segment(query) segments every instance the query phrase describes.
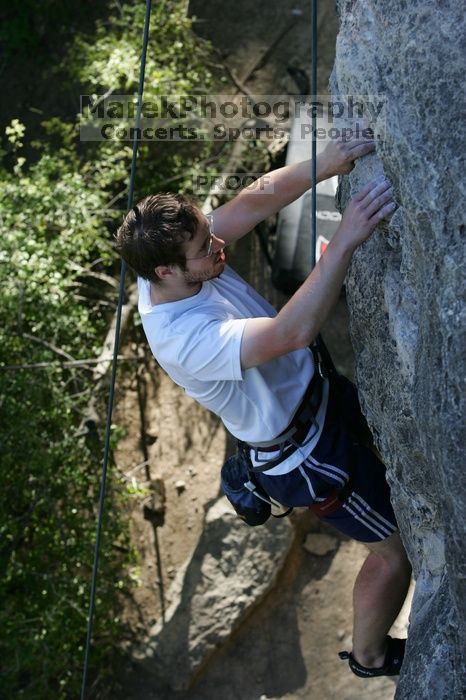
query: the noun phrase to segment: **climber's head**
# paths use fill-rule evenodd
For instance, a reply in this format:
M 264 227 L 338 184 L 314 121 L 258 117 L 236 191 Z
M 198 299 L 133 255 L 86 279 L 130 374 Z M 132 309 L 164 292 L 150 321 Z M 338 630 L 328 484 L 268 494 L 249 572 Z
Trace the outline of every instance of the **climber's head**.
M 116 234 L 116 246 L 121 256 L 138 275 L 156 284 L 160 282 L 160 278 L 155 272 L 155 267 L 175 265 L 186 271 L 186 259 L 185 244 L 192 240 L 198 228 L 200 211 L 194 202 L 183 194 L 162 193 L 148 196 L 139 202 L 125 217 Z

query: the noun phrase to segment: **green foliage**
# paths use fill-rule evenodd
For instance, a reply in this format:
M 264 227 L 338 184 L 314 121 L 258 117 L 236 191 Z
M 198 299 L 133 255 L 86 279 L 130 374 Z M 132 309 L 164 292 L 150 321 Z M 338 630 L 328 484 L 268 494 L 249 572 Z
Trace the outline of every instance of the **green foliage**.
M 87 37 L 77 36 L 66 61 L 66 67 L 72 77 L 78 78 L 83 86 L 93 90 L 95 94 L 106 93 L 109 89 L 118 94 L 134 91 L 138 86 L 139 66 L 145 10 L 145 2 L 122 4 L 119 12 L 97 23 L 95 41 L 90 44 Z M 210 86 L 212 79 L 204 64 L 209 55 L 209 44 L 200 44 L 191 31 L 191 23 L 186 14 L 186 2 L 153 2 L 150 26 L 150 44 L 147 56 L 144 95 L 148 98 L 159 93 L 183 94 L 202 91 Z
M 66 60 L 66 69 L 71 81 L 78 79 L 82 85 L 84 93 L 97 100 L 104 95 L 137 95 L 142 37 L 145 11 L 145 2 L 121 4 L 118 13 L 97 23 L 96 40 L 90 43 L 88 37 L 76 36 Z M 145 73 L 144 101 L 148 102 L 160 95 L 178 95 L 208 92 L 213 87 L 213 78 L 206 66 L 210 53 L 210 45 L 197 39 L 192 32 L 190 21 L 186 16 L 186 2 L 153 2 L 150 37 Z M 172 190 L 185 191 L 191 188 L 191 176 L 196 164 L 212 157 L 214 149 L 212 143 L 199 141 L 141 141 L 138 151 L 138 168 L 135 197 L 136 201 L 150 191 Z M 125 156 L 130 155 L 131 142 L 106 141 L 82 145 L 88 157 L 94 161 L 99 157 L 104 162 L 119 159 L 125 147 Z M 221 167 L 222 159 L 216 159 L 215 168 Z M 79 124 L 85 122 L 85 115 L 80 115 Z M 128 173 L 123 176 L 126 183 Z
M 64 168 L 61 160 L 45 154 L 27 173 L 18 165 L 13 173 L 1 172 L 0 207 L 2 211 L 0 265 L 0 385 L 2 425 L 1 445 L 3 486 L 0 496 L 0 566 L 4 576 L 0 585 L 2 640 L 3 689 L 15 696 L 32 698 L 69 697 L 79 679 L 88 602 L 102 450 L 98 440 L 91 446 L 77 433 L 92 390 L 92 377 L 88 368 L 63 366 L 63 359 L 79 360 L 97 355 L 106 321 L 99 309 L 77 299 L 74 292 L 83 269 L 94 259 L 110 260 L 110 249 L 101 220 L 89 213 L 103 206 L 104 192 L 89 191 L 82 173 Z M 93 664 L 102 669 L 117 625 L 118 605 L 116 580 L 129 580 L 126 571 L 131 560 L 111 548 L 117 542 L 129 552 L 127 527 L 121 516 L 123 490 L 115 478 L 110 479 L 99 587 L 100 607 L 98 611 Z M 44 369 L 6 368 L 44 362 Z
M 112 236 L 125 204 L 131 154 L 130 144 L 117 142 L 83 143 L 79 141 L 80 118 L 73 115 L 66 121 L 50 115 L 43 125 L 43 138 L 33 144 L 38 155 L 33 165 L 26 161 L 27 129 L 14 117 L 5 134 L 4 164 L 0 166 L 0 385 L 2 489 L 0 493 L 0 608 L 2 675 L 2 697 L 36 700 L 76 698 L 80 687 L 102 455 L 101 436 L 83 431 L 83 422 L 94 388 L 90 366 L 76 363 L 97 356 L 116 300 L 113 288 L 105 285 L 105 275 L 112 275 L 119 267 L 112 250 Z M 97 26 L 93 37 L 78 34 L 62 66 L 72 80 L 82 81 L 82 91 L 105 92 L 111 89 L 133 91 L 136 86 L 144 10 L 142 2 L 115 3 L 113 13 Z M 110 673 L 112 653 L 122 631 L 119 613 L 121 591 L 134 584 L 134 564 L 124 512 L 129 492 L 110 467 L 103 532 L 91 666 L 92 680 Z M 148 90 L 169 84 L 178 94 L 209 83 L 210 74 L 203 66 L 209 48 L 196 42 L 190 32 L 184 2 L 155 3 L 147 72 Z M 141 144 L 138 168 L 138 192 L 161 189 L 168 181 L 184 188 L 195 161 L 212 155 L 209 144 Z M 9 50 L 17 50 L 16 38 L 28 33 L 25 15 L 20 13 Z M 106 396 L 97 396 L 97 404 L 105 414 Z M 67 5 L 50 0 L 47 7 Z

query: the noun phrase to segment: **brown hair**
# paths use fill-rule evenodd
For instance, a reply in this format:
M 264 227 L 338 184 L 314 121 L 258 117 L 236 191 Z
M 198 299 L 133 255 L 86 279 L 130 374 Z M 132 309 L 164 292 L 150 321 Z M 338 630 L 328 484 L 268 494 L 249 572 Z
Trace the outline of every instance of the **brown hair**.
M 186 270 L 186 258 L 182 244 L 192 239 L 199 223 L 196 204 L 184 194 L 161 193 L 146 197 L 127 213 L 116 235 L 116 247 L 123 259 L 138 275 L 155 283 L 160 283 L 160 279 L 155 272 L 157 265 L 178 265 L 181 269 Z

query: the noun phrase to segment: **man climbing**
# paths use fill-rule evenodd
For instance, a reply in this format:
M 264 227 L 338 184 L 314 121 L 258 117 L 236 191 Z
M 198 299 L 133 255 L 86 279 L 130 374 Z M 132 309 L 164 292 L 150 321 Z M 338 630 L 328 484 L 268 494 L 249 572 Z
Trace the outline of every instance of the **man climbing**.
M 157 361 L 186 393 L 219 416 L 230 433 L 240 441 L 258 483 L 270 497 L 287 506 L 307 506 L 340 531 L 366 544 L 370 551 L 356 579 L 353 596 L 354 608 L 353 645 L 351 654 L 343 653 L 354 673 L 363 677 L 398 674 L 403 660 L 404 640 L 391 639 L 388 633 L 403 604 L 409 585 L 411 569 L 398 533 L 383 465 L 369 448 L 354 439 L 344 414 L 358 415 L 358 399 L 350 394 L 343 400 L 318 371 L 310 348 L 337 299 L 354 251 L 395 208 L 389 183 L 383 177 L 371 182 L 348 204 L 336 233 L 312 273 L 278 313 L 226 264 L 224 248 L 250 231 L 254 226 L 310 189 L 310 162 L 303 162 L 269 172 L 267 191 L 253 185 L 242 190 L 237 196 L 207 216 L 184 195 L 160 194 L 146 197 L 127 214 L 117 234 L 117 246 L 123 259 L 138 273 L 139 309 L 147 339 Z M 374 150 L 373 140 L 357 138 L 330 142 L 317 161 L 317 181 L 350 172 L 355 160 Z

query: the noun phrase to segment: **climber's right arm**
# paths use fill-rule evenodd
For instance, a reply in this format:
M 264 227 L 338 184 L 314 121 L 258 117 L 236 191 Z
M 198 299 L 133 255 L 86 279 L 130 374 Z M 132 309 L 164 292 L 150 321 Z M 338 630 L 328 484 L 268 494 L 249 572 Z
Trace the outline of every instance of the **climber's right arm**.
M 328 315 L 337 300 L 352 256 L 356 248 L 367 239 L 378 224 L 395 209 L 390 184 L 387 180 L 378 179 L 370 183 L 352 199 L 345 211 L 338 229 L 318 263 L 306 280 L 281 310 L 276 317 L 249 319 L 245 325 L 241 348 L 241 364 L 243 369 L 259 365 L 286 353 L 308 346 L 315 339 Z
M 229 245 L 250 231 L 260 222 L 273 215 L 305 193 L 311 186 L 311 160 L 292 164 L 273 170 L 239 192 L 233 199 L 214 210 L 212 214 L 215 234 Z M 331 140 L 317 158 L 316 165 L 316 183 L 337 175 L 348 174 L 354 166 L 354 161 L 366 155 L 375 149 L 374 139 L 354 137 L 349 139 L 342 138 Z

